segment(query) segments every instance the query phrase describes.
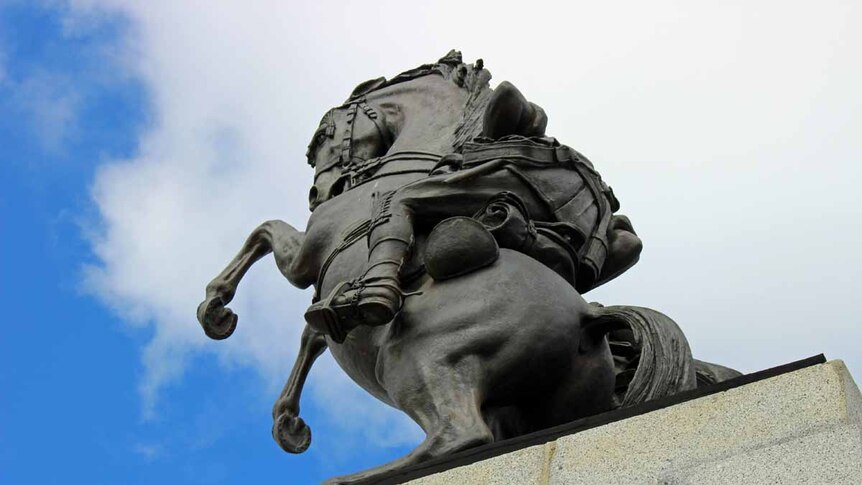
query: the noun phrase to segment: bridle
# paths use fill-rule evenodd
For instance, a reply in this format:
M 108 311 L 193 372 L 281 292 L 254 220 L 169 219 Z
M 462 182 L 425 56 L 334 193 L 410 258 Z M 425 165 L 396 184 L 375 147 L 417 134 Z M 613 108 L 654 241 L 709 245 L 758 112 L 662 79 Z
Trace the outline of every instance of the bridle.
M 347 102 L 347 107 L 346 122 L 350 127 L 342 140 L 340 157 L 339 159 L 343 167 L 347 167 L 353 163 L 352 144 L 356 116 L 360 108 L 364 112 L 367 117 L 372 121 L 386 146 L 391 146 L 393 140 L 390 131 L 383 126 L 379 115 L 376 110 L 367 104 L 365 96 L 360 96 Z
M 367 160 L 353 156 L 353 141 L 356 118 L 360 110 L 372 121 L 383 142 L 387 146 L 391 146 L 393 140 L 391 133 L 383 124 L 379 113 L 367 103 L 365 96 L 350 99 L 347 103 L 332 109 L 325 115 L 308 148 L 307 156 L 310 162 L 319 143 L 319 137 L 334 138 L 336 125 L 333 119 L 333 113 L 338 110 L 347 108 L 345 123 L 348 125 L 348 129 L 341 141 L 341 147 L 339 156 L 328 161 L 324 166 L 317 169 L 315 176 L 315 182 L 318 176 L 338 166 L 345 170 L 349 170 L 351 166 L 360 165 Z
M 364 159 L 353 155 L 353 144 L 354 130 L 357 116 L 361 110 L 374 124 L 385 146 L 390 147 L 393 142 L 392 133 L 383 125 L 381 115 L 371 106 L 367 102 L 365 96 L 359 96 L 351 99 L 346 103 L 329 111 L 324 117 L 309 147 L 309 159 L 318 145 L 318 138 L 322 136 L 334 139 L 336 126 L 332 116 L 335 111 L 347 108 L 345 123 L 349 126 L 341 142 L 341 148 L 338 157 L 333 158 L 317 169 L 314 178 L 315 184 L 319 177 L 330 170 L 340 166 L 342 173 L 342 178 L 348 179 L 344 191 L 380 177 L 374 175 L 378 169 L 390 162 L 402 161 L 423 162 L 434 164 L 440 160 L 441 155 L 429 152 L 412 150 L 408 151 L 401 151 L 379 157 Z M 407 168 L 387 173 L 383 176 L 411 173 L 429 173 L 429 168 Z

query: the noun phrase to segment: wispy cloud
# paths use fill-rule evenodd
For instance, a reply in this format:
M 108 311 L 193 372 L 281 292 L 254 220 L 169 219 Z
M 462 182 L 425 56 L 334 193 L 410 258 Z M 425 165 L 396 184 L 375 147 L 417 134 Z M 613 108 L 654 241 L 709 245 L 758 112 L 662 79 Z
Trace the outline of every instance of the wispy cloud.
M 11 98 L 17 111 L 23 114 L 23 118 L 30 127 L 31 131 L 36 134 L 44 149 L 57 152 L 69 138 L 74 136 L 78 128 L 78 119 L 81 97 L 75 88 L 73 80 L 66 76 L 48 72 L 35 72 L 19 81 L 6 80 L 6 89 L 11 90 Z M 4 73 L 0 66 L 0 83 L 4 82 Z
M 147 461 L 152 461 L 160 457 L 163 452 L 161 445 L 154 443 L 138 443 L 132 446 L 132 450 L 135 454 L 139 455 Z

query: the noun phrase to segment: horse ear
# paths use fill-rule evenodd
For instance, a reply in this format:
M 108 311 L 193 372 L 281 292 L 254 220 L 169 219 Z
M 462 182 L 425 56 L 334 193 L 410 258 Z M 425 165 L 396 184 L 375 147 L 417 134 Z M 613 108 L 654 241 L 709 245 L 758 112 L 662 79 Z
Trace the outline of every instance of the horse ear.
M 497 139 L 507 135 L 538 136 L 544 136 L 547 124 L 547 116 L 542 108 L 528 101 L 520 91 L 512 84 L 507 81 L 503 81 L 495 88 L 484 113 L 482 135 L 488 138 Z
M 360 96 L 363 96 L 379 88 L 388 81 L 384 77 L 380 77 L 378 78 L 372 79 L 359 84 L 353 91 L 348 99 L 348 101 Z

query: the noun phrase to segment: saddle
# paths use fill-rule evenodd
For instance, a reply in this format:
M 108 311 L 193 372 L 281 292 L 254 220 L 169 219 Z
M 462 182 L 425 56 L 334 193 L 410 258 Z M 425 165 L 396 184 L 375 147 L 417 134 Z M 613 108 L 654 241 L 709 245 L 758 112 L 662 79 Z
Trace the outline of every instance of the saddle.
M 572 246 L 551 227 L 542 226 L 532 221 L 525 204 L 518 196 L 510 192 L 502 192 L 489 200 L 486 205 L 471 218 L 463 217 L 452 217 L 441 222 L 429 233 L 422 252 L 422 259 L 426 272 L 438 282 L 466 274 L 492 264 L 499 256 L 498 248 L 512 249 L 534 258 L 561 276 L 574 287 L 576 274 L 575 267 L 577 255 Z
M 613 213 L 619 209 L 619 202 L 588 159 L 578 152 L 550 137 L 527 137 L 519 135 L 511 135 L 496 139 L 478 137 L 464 145 L 462 167 L 466 169 L 502 160 L 526 183 L 538 194 L 542 194 L 554 221 L 531 221 L 524 204 L 509 197 L 507 202 L 532 225 L 542 241 L 531 256 L 542 261 L 557 261 L 549 266 L 571 282 L 580 293 L 584 293 L 604 282 L 601 276 L 604 264 L 609 255 L 609 232 L 612 228 Z M 542 175 L 548 168 L 561 168 L 572 173 L 581 180 L 584 189 L 572 196 L 562 194 L 561 185 L 567 183 L 552 175 Z M 593 207 L 593 217 L 586 216 L 588 207 Z

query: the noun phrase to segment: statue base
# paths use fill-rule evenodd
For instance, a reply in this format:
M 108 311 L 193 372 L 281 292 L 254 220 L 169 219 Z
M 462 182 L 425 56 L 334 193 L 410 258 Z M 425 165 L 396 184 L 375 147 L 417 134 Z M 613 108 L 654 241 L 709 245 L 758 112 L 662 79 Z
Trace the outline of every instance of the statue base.
M 592 417 L 535 434 L 482 447 L 421 465 L 398 476 L 387 477 L 382 483 L 408 483 L 412 485 L 531 485 L 618 484 L 765 484 L 782 483 L 839 484 L 862 483 L 862 396 L 842 360 L 826 361 L 820 356 L 773 369 L 751 374 L 705 388 Z

